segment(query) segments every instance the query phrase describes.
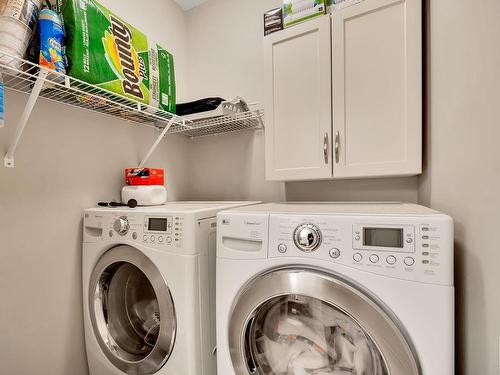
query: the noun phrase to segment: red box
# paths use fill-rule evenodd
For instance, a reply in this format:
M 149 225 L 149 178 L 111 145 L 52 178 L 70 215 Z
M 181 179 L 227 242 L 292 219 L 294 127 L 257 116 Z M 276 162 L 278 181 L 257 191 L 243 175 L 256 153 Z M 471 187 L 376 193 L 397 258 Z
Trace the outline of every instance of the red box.
M 144 168 L 126 168 L 125 171 L 125 184 L 135 186 L 142 185 L 164 185 L 164 169 Z

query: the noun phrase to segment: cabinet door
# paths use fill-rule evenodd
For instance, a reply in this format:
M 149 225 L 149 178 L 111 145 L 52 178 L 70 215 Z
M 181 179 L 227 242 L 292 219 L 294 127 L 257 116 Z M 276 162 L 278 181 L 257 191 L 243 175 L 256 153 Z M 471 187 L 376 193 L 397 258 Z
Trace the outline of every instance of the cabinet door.
M 332 177 L 331 120 L 331 29 L 329 16 L 324 16 L 270 35 L 265 38 L 265 78 L 266 176 L 268 180 L 282 181 L 324 179 Z
M 338 178 L 414 175 L 421 173 L 422 113 L 422 72 L 421 0 L 367 0 L 359 4 L 336 11 L 333 17 L 333 42 L 334 154 L 333 177 Z

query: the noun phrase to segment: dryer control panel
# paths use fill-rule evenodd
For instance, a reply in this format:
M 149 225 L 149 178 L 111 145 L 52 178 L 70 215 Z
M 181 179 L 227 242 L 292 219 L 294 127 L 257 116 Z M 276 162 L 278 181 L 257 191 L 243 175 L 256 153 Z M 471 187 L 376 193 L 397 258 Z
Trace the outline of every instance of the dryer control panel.
M 268 256 L 272 258 L 281 257 L 294 257 L 318 259 L 341 264 L 374 273 L 397 278 L 447 285 L 453 284 L 453 226 L 451 218 L 445 215 L 400 216 L 378 215 L 357 216 L 343 215 L 334 216 L 326 215 L 282 215 L 270 214 L 269 219 L 269 238 Z

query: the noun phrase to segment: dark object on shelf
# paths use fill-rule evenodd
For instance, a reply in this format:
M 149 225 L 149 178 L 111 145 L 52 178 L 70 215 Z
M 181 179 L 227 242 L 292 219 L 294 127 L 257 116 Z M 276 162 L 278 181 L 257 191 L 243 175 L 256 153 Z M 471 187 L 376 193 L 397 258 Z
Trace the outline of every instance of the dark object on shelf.
M 187 103 L 177 104 L 177 115 L 181 116 L 185 116 L 191 114 L 203 112 L 210 111 L 217 109 L 221 103 L 226 100 L 219 97 L 214 97 L 212 98 L 207 98 Z
M 136 208 L 138 204 L 138 202 L 134 199 L 130 199 L 127 204 L 120 203 L 114 202 L 100 202 L 99 201 L 98 206 L 103 207 L 110 207 L 114 208 L 119 207 L 123 207 Z
M 282 8 L 277 8 L 264 13 L 264 35 L 268 35 L 274 32 L 278 31 L 283 30 L 283 12 Z

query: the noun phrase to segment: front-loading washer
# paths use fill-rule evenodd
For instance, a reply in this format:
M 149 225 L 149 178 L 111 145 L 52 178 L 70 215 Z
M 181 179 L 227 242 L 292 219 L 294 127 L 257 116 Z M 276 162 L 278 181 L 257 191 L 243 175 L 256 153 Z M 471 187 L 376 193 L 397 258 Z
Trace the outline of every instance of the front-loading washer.
M 216 375 L 215 342 L 215 275 L 216 215 L 218 211 L 249 204 L 253 202 L 175 202 L 163 206 L 147 208 L 93 208 L 84 211 L 83 258 L 83 296 L 85 339 L 90 375 L 154 374 L 159 375 Z
M 396 203 L 335 204 L 331 203 L 290 203 L 286 204 L 265 204 L 224 211 L 218 214 L 217 275 L 217 316 L 218 370 L 220 375 L 303 375 L 307 374 L 326 375 L 453 375 L 454 369 L 453 221 L 450 217 L 422 206 Z

